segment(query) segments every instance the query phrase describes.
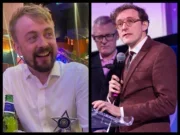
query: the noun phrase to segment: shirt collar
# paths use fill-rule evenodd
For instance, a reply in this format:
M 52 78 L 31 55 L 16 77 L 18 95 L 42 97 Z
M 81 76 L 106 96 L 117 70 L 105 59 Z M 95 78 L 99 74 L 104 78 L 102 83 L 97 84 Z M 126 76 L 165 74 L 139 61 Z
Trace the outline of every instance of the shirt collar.
M 138 54 L 138 53 L 144 44 L 148 37 L 146 37 L 148 36 L 144 37 L 143 41 L 142 39 L 132 50 L 129 46 L 129 52 L 132 51 L 136 53 L 134 54 Z
M 50 75 L 53 76 L 60 76 L 60 70 L 61 72 L 60 63 L 57 61 L 55 61 L 53 68 L 51 71 Z
M 60 76 L 60 63 L 59 65 L 58 61 L 55 61 L 54 65 L 51 71 L 49 76 Z M 24 64 L 22 68 L 24 69 L 24 75 L 25 79 L 27 79 L 31 76 L 33 75 L 30 71 L 27 65 L 28 64 Z

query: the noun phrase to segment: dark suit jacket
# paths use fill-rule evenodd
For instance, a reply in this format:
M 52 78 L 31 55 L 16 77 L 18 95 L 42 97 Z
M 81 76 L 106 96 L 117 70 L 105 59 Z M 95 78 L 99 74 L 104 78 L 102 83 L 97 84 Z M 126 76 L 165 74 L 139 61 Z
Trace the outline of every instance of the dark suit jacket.
M 111 79 L 112 71 L 111 69 L 106 77 L 105 76 L 103 70 L 101 67 L 102 67 L 100 59 L 99 54 L 97 54 L 91 58 L 91 102 L 98 100 L 104 100 L 105 102 L 108 93 L 109 81 Z
M 177 100 L 176 96 L 177 88 L 177 71 L 176 56 L 172 49 L 168 46 L 164 44 L 154 41 L 149 36 L 147 40 L 131 64 L 129 70 L 125 79 L 123 87 L 120 98 L 124 100 L 120 104 L 124 109 L 124 116 L 134 116 L 134 124 L 129 127 L 120 127 L 120 132 L 170 132 L 170 124 L 169 115 L 174 114 Z
M 109 82 L 113 73 L 114 73 L 114 69 L 111 69 L 107 75 L 105 78 L 105 76 L 102 68 L 100 67 L 102 67 L 101 62 L 99 55 L 99 53 L 97 53 L 97 54 L 91 57 L 91 96 L 90 100 L 91 98 L 91 104 L 93 101 L 100 100 L 106 101 L 107 96 L 109 87 Z M 111 128 L 110 132 L 114 132 L 114 128 Z M 114 63 L 115 65 L 117 61 L 117 60 L 115 58 Z M 117 99 L 117 103 L 119 102 Z M 94 129 L 92 130 L 96 130 L 98 129 Z M 106 111 L 105 113 L 107 113 Z M 118 104 L 117 105 L 118 107 Z

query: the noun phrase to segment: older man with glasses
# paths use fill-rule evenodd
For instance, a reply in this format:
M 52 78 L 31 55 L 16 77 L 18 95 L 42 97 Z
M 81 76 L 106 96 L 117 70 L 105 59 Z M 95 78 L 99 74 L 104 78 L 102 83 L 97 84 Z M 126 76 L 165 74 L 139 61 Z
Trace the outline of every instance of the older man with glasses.
M 109 69 L 105 68 L 101 68 L 101 67 L 106 65 L 107 64 L 113 64 L 115 60 L 117 52 L 116 46 L 116 42 L 119 37 L 116 28 L 116 26 L 108 16 L 99 16 L 94 22 L 94 24 L 92 30 L 92 36 L 97 46 L 99 53 L 91 58 L 91 64 L 92 68 L 91 72 L 91 102 L 98 100 L 102 100 L 105 101 L 107 97 L 109 84 L 108 83 L 111 78 L 112 74 L 112 71 Z M 94 67 L 100 67 L 98 68 L 93 68 Z

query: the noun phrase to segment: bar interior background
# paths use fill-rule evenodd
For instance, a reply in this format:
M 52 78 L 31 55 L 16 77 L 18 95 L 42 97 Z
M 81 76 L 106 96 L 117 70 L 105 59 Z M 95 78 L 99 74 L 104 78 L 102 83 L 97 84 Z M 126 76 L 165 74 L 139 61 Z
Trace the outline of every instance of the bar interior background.
M 33 3 L 36 4 L 41 4 L 44 6 L 49 8 L 55 23 L 55 29 L 56 39 L 58 47 L 58 54 L 56 60 L 59 61 L 66 63 L 70 62 L 75 61 L 79 62 L 88 66 L 89 65 L 88 61 L 89 57 L 88 53 L 89 43 L 89 3 Z M 18 64 L 24 63 L 22 56 L 18 56 L 13 50 L 13 44 L 12 40 L 9 35 L 8 28 L 9 21 L 12 14 L 17 8 L 30 4 L 31 3 L 3 3 L 3 71 L 7 68 L 11 66 L 14 66 Z

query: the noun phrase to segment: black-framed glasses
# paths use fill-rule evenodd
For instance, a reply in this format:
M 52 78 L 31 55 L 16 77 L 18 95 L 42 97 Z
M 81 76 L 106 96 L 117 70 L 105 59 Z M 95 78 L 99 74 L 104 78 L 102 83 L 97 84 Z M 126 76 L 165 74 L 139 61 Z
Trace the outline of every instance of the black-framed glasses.
M 97 35 L 99 36 L 92 35 L 93 39 L 97 42 L 101 42 L 103 39 L 104 38 L 107 40 L 105 41 L 109 41 L 113 40 L 114 36 L 116 33 L 117 32 L 115 32 L 111 34 L 101 35 Z
M 123 21 L 121 20 L 118 21 L 116 25 L 117 29 L 122 29 L 122 27 L 124 23 L 129 27 L 130 27 L 135 23 L 139 21 L 141 21 L 141 19 L 137 19 L 129 18 Z

